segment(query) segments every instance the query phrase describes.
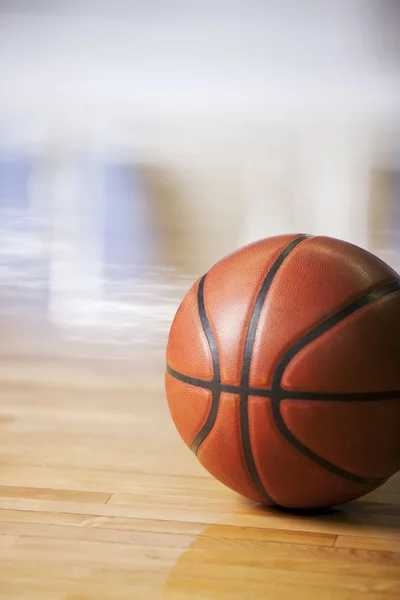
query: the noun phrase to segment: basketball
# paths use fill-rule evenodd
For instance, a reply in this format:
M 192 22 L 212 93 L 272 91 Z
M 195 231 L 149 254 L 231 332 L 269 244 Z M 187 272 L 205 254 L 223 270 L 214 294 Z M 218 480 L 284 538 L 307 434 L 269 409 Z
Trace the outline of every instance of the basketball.
M 166 393 L 172 418 L 181 437 L 207 471 L 228 487 L 253 501 L 294 509 L 323 508 L 345 503 L 358 498 L 377 488 L 400 469 L 400 276 L 374 255 L 350 243 L 322 236 L 285 235 L 262 240 L 242 248 L 219 261 L 192 286 L 181 303 L 171 326 L 167 348 Z

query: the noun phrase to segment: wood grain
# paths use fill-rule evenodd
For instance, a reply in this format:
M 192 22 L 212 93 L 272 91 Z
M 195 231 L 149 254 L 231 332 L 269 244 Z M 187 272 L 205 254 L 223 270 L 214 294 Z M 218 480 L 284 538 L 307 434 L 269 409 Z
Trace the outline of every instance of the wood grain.
M 128 358 L 116 359 L 109 341 L 100 348 L 84 341 L 72 342 L 29 308 L 24 323 L 19 316 L 0 320 L 0 330 L 5 332 L 0 352 L 0 600 L 154 600 L 165 598 L 176 600 L 382 600 L 400 598 L 400 477 L 394 477 L 385 486 L 352 504 L 314 515 L 298 515 L 260 507 L 236 495 L 209 476 L 179 438 L 170 419 L 163 390 L 163 345 L 132 344 Z

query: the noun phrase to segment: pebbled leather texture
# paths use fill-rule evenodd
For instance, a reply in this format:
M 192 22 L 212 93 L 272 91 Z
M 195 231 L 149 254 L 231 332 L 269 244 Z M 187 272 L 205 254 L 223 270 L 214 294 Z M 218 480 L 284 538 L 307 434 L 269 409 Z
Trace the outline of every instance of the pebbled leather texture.
M 199 280 L 190 289 L 181 303 L 173 320 L 167 346 L 167 364 L 174 369 L 187 375 L 193 377 L 211 380 L 213 376 L 213 366 L 211 354 L 207 338 L 202 326 L 197 305 L 197 295 Z
M 326 237 L 299 238 L 296 234 L 262 240 L 239 250 L 215 264 L 203 280 L 203 307 L 218 353 L 218 378 L 213 380 L 214 370 L 210 346 L 199 316 L 197 281 L 184 299 L 172 326 L 167 351 L 167 364 L 178 373 L 200 379 L 190 383 L 167 383 L 167 395 L 174 423 L 189 446 L 201 431 L 200 442 L 195 449 L 200 461 L 219 481 L 252 500 L 294 508 L 317 508 L 346 502 L 370 492 L 400 468 L 400 277 L 377 257 L 351 244 Z M 248 380 L 243 378 L 244 350 L 257 297 L 271 268 L 274 275 L 260 312 L 254 335 Z M 293 248 L 273 272 L 288 246 Z M 339 313 L 343 315 L 337 322 L 332 318 Z M 309 334 L 315 330 L 319 333 L 315 338 Z

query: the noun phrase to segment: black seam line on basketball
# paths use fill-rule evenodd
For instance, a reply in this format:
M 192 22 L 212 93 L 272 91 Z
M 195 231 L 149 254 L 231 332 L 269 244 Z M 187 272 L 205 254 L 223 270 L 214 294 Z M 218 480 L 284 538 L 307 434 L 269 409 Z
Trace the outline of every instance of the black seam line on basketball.
M 309 237 L 308 235 L 303 235 L 298 237 L 294 240 L 282 251 L 269 270 L 264 280 L 257 297 L 251 316 L 246 338 L 242 368 L 241 376 L 240 409 L 240 423 L 242 443 L 242 447 L 245 458 L 248 471 L 252 481 L 255 487 L 263 498 L 272 503 L 276 504 L 265 489 L 258 472 L 252 450 L 249 425 L 248 401 L 249 395 L 248 391 L 249 385 L 251 361 L 255 338 L 258 323 L 264 303 L 266 297 L 274 278 L 283 262 L 296 246 Z
M 279 395 L 281 401 L 286 399 L 295 400 L 323 401 L 334 402 L 375 402 L 391 400 L 400 400 L 400 390 L 376 392 L 343 392 L 339 393 L 296 391 L 281 389 L 278 395 L 276 391 L 269 390 L 269 395 L 275 397 Z
M 218 392 L 226 392 L 236 394 L 240 394 L 242 389 L 238 386 L 216 382 L 213 380 L 206 380 L 188 376 L 176 371 L 167 365 L 166 368 L 167 373 L 176 379 L 182 382 L 198 387 L 207 389 L 212 391 L 216 390 Z M 270 397 L 271 394 L 269 390 L 260 390 L 262 393 L 259 395 Z
M 335 393 L 317 392 L 298 391 L 281 389 L 279 392 L 274 392 L 270 389 L 251 387 L 243 389 L 239 386 L 221 383 L 219 384 L 211 380 L 210 381 L 185 375 L 173 369 L 168 364 L 165 369 L 171 377 L 186 384 L 210 390 L 216 389 L 221 392 L 225 392 L 235 394 L 240 394 L 245 393 L 249 396 L 264 397 L 270 398 L 279 395 L 281 400 L 299 400 L 320 401 L 343 402 L 365 402 L 392 400 L 400 400 L 400 390 L 376 392 Z
M 286 440 L 304 455 L 327 470 L 341 477 L 360 484 L 374 485 L 383 483 L 388 478 L 372 478 L 362 477 L 341 468 L 321 457 L 297 439 L 287 426 L 281 413 L 280 404 L 282 400 L 282 396 L 285 392 L 281 387 L 281 383 L 284 372 L 290 362 L 298 352 L 327 331 L 344 320 L 355 312 L 387 295 L 400 290 L 400 281 L 395 281 L 391 283 L 374 290 L 368 293 L 345 307 L 314 328 L 305 335 L 288 350 L 282 358 L 274 374 L 272 388 L 273 394 L 271 403 L 273 416 L 276 427 Z
M 204 301 L 204 286 L 206 275 L 204 275 L 199 282 L 197 297 L 198 310 L 202 326 L 208 342 L 212 358 L 213 368 L 213 387 L 208 388 L 212 391 L 212 404 L 206 421 L 196 436 L 191 446 L 192 451 L 196 454 L 204 441 L 211 431 L 215 423 L 217 416 L 221 391 L 219 386 L 220 382 L 220 371 L 218 351 L 217 345 L 206 313 Z

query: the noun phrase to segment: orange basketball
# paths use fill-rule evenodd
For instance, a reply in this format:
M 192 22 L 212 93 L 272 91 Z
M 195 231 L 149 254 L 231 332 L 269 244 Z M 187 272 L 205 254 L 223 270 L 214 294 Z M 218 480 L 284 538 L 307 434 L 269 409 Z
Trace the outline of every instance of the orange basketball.
M 300 235 L 286 235 L 255 242 L 222 259 L 190 289 L 180 306 L 172 324 L 167 349 L 166 391 L 172 418 L 183 440 L 196 454 L 202 465 L 220 481 L 242 495 L 259 502 L 291 508 L 312 508 L 332 506 L 355 499 L 375 489 L 400 469 L 400 276 L 377 257 L 351 244 L 331 238 Z

